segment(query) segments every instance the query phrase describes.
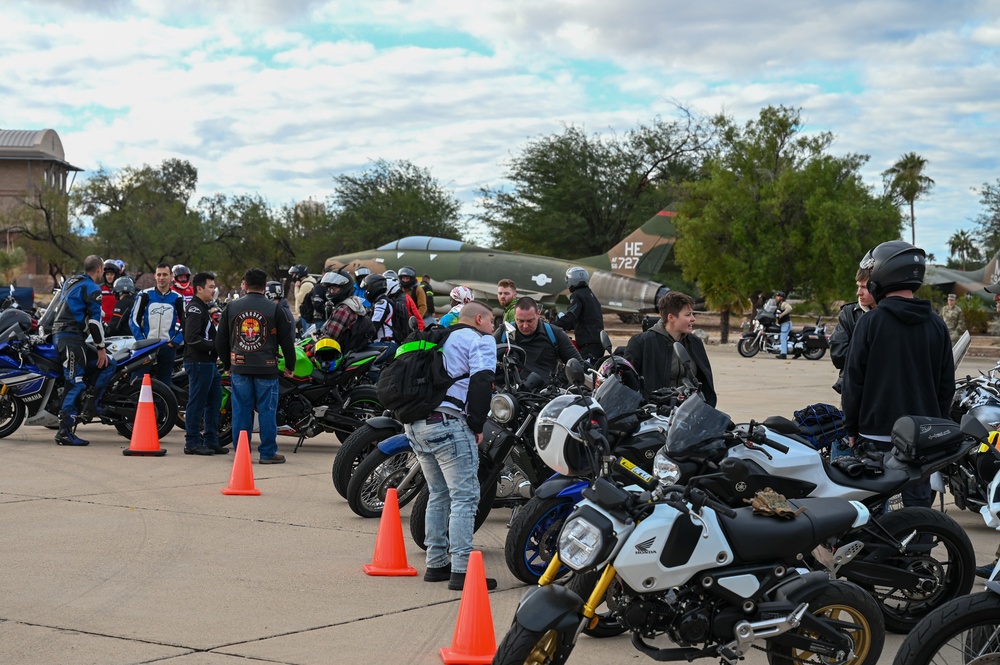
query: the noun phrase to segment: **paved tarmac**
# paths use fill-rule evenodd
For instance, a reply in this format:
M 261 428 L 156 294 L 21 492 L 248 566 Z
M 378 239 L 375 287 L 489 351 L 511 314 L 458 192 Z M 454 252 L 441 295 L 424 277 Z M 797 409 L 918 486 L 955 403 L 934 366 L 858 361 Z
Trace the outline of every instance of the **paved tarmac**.
M 163 458 L 124 457 L 120 452 L 129 444 L 108 427 L 86 426 L 79 432 L 93 443 L 84 449 L 54 446 L 50 429 L 25 427 L 0 443 L 0 556 L 4 569 L 0 590 L 0 663 L 117 665 L 147 663 L 178 665 L 365 663 L 440 664 L 439 649 L 451 643 L 461 594 L 419 578 L 368 578 L 360 568 L 371 559 L 379 521 L 356 518 L 332 487 L 329 469 L 339 443 L 330 435 L 307 441 L 298 454 L 291 454 L 294 440 L 280 441 L 288 464 L 253 467 L 261 497 L 223 496 L 234 456 L 203 457 L 182 455 L 183 433 L 175 429 L 161 443 L 170 452 Z M 778 361 L 772 356 L 742 359 L 731 346 L 708 348 L 719 389 L 719 405 L 738 421 L 785 414 L 813 402 L 837 402 L 830 387 L 837 374 L 828 359 Z M 499 588 L 489 595 L 498 643 L 526 587 L 509 575 L 502 557 L 508 513 L 499 510 L 476 536 L 489 575 L 499 579 Z M 625 637 L 598 641 L 584 636 L 570 659 L 571 664 L 646 662 Z M 977 515 L 947 508 L 970 532 L 981 562 L 991 558 L 997 539 Z M 408 541 L 408 508 L 402 509 L 409 562 L 423 573 L 423 552 Z M 961 374 L 992 368 L 993 360 L 972 358 L 962 365 Z M 881 663 L 890 663 L 902 638 L 889 635 Z M 763 654 L 755 653 L 747 662 L 764 663 Z

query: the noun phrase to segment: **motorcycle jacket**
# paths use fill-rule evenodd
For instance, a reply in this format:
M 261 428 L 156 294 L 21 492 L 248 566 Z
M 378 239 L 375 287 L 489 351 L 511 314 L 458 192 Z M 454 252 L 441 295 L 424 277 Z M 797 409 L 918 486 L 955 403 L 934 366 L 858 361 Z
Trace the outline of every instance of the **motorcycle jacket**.
M 104 283 L 101 284 L 102 298 L 102 319 L 105 324 L 109 324 L 111 320 L 117 302 L 117 298 L 113 292 L 112 285 Z
M 778 304 L 775 312 L 777 319 L 777 323 L 779 326 L 790 321 L 790 317 L 792 310 L 792 306 L 785 300 Z
M 212 319 L 208 305 L 196 297 L 192 297 L 185 309 L 184 334 L 184 362 L 215 362 L 217 357 L 216 344 L 216 326 Z
M 95 346 L 99 349 L 104 348 L 105 340 L 102 318 L 102 289 L 89 275 L 83 274 L 70 278 L 62 288 L 63 298 L 53 324 L 53 333 L 70 333 L 80 335 L 81 339 L 86 337 L 88 333 L 92 336 Z
M 840 370 L 837 381 L 832 387 L 838 394 L 842 392 L 843 371 L 846 361 L 849 345 L 855 329 L 857 322 L 866 311 L 858 302 L 845 304 L 841 309 L 836 327 L 829 339 L 829 344 L 831 359 L 835 367 Z
M 183 341 L 183 298 L 171 289 L 162 294 L 153 286 L 142 291 L 137 295 L 130 322 L 130 326 L 133 336 L 137 339 L 168 339 L 178 347 Z
M 603 322 L 603 316 L 600 303 L 588 285 L 572 290 L 568 310 L 553 323 L 564 330 L 574 330 L 577 345 L 600 344 L 600 332 L 604 329 Z
M 466 324 L 456 324 L 444 343 L 442 349 L 448 374 L 457 380 L 448 388 L 445 401 L 435 410 L 460 416 L 454 404 L 465 404 L 464 413 L 468 425 L 473 433 L 481 433 L 488 415 L 496 365 L 496 344 L 493 338 Z
M 331 338 L 338 342 L 343 353 L 365 349 L 373 341 L 375 334 L 375 328 L 361 300 L 355 296 L 350 296 L 332 309 L 328 318 L 320 331 L 323 336 Z
M 296 359 L 293 332 L 293 323 L 278 303 L 267 299 L 262 293 L 252 292 L 232 303 L 226 308 L 217 330 L 216 349 L 224 368 L 231 373 L 256 376 L 262 378 L 275 378 L 279 377 L 278 362 L 278 350 L 280 346 L 284 358 L 286 371 L 294 372 Z

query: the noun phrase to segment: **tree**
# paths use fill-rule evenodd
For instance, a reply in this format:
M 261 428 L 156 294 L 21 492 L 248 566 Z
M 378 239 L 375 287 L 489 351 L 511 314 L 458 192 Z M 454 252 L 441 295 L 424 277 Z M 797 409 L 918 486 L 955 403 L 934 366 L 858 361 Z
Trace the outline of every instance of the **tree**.
M 107 257 L 124 259 L 131 270 L 139 274 L 154 271 L 157 264 L 162 262 L 193 264 L 206 239 L 199 216 L 188 206 L 197 184 L 197 169 L 186 160 L 168 159 L 159 166 L 126 167 L 116 172 L 101 169 L 81 187 L 74 190 L 71 200 L 77 213 L 93 220 L 98 252 Z
M 0 275 L 6 284 L 12 284 L 21 268 L 25 263 L 27 256 L 25 250 L 21 247 L 14 247 L 4 250 L 0 250 Z
M 84 257 L 88 254 L 89 243 L 84 238 L 79 220 L 71 219 L 68 208 L 68 196 L 53 189 L 31 191 L 20 198 L 13 211 L 2 217 L 3 228 L 10 233 L 16 233 L 28 254 L 40 256 L 46 263 L 54 286 L 58 286 L 60 278 L 72 273 L 74 269 L 82 267 Z
M 581 128 L 569 126 L 562 133 L 531 140 L 508 164 L 504 178 L 513 184 L 511 189 L 481 189 L 483 211 L 480 218 L 491 230 L 498 248 L 553 256 L 578 257 L 603 253 L 676 198 L 676 185 L 695 174 L 713 136 L 710 124 L 679 107 L 679 118 L 669 121 L 658 118 L 647 125 L 641 125 L 623 135 L 589 136 Z
M 279 217 L 260 195 L 239 195 L 230 197 L 222 193 L 199 201 L 199 207 L 209 244 L 205 248 L 205 257 L 215 270 L 220 282 L 231 286 L 239 284 L 243 274 L 250 267 L 263 268 L 270 278 L 280 281 L 287 275 L 287 269 L 294 261 L 290 230 L 281 224 Z
M 980 194 L 980 202 L 984 209 L 977 218 L 978 230 L 986 258 L 991 257 L 1000 250 L 1000 178 L 994 183 L 983 183 L 981 189 L 975 191 Z
M 959 230 L 952 235 L 949 240 L 949 250 L 952 257 L 957 256 L 962 266 L 962 270 L 967 270 L 967 264 L 968 260 L 978 260 L 979 256 L 979 252 L 971 233 L 965 230 Z
M 329 208 L 333 218 L 333 236 L 325 240 L 330 250 L 336 253 L 362 250 L 378 246 L 389 240 L 412 235 L 438 236 L 456 239 L 461 237 L 459 222 L 460 202 L 434 179 L 428 170 L 416 166 L 406 160 L 393 163 L 379 159 L 361 173 L 340 175 L 334 178 L 337 188 L 329 200 Z
M 913 152 L 904 155 L 891 167 L 882 174 L 888 192 L 899 203 L 905 202 L 910 206 L 911 244 L 916 245 L 915 236 L 915 221 L 914 202 L 933 187 L 934 181 L 923 173 L 927 165 L 927 160 Z
M 674 251 L 686 279 L 696 280 L 710 307 L 721 309 L 724 315 L 748 301 L 759 307 L 761 295 L 774 290 L 796 291 L 797 295 L 825 302 L 851 294 L 858 262 L 865 251 L 882 241 L 899 236 L 900 213 L 888 197 L 876 197 L 863 182 L 859 171 L 869 158 L 863 155 L 832 156 L 826 153 L 835 140 L 831 133 L 803 136 L 799 110 L 782 107 L 762 108 L 758 119 L 740 127 L 727 118 L 716 119 L 721 132 L 719 150 L 706 164 L 702 178 L 686 183 L 676 223 L 679 232 Z

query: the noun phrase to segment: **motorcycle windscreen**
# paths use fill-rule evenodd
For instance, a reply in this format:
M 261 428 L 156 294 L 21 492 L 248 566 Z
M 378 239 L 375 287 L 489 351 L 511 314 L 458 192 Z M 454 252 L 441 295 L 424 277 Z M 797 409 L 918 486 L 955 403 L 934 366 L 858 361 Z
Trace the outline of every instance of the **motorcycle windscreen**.
M 613 421 L 622 416 L 634 414 L 642 402 L 642 394 L 625 386 L 616 375 L 612 375 L 603 380 L 598 389 L 594 392 L 593 397 L 602 407 L 609 421 Z
M 721 439 L 727 430 L 732 427 L 732 421 L 728 415 L 707 404 L 700 394 L 694 394 L 686 399 L 672 411 L 667 434 L 666 447 L 669 456 L 685 459 L 703 447 L 709 447 L 712 443 Z

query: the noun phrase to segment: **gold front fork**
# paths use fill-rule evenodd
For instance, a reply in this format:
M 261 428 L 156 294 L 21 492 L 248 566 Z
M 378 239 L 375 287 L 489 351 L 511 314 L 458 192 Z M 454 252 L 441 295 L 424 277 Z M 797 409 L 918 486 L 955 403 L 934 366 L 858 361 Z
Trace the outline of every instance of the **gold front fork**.
M 539 579 L 538 584 L 540 586 L 546 586 L 552 583 L 556 579 L 558 572 L 562 565 L 559 559 L 558 553 L 555 553 L 549 563 L 545 571 Z
M 616 571 L 613 565 L 609 564 L 604 570 L 601 576 L 583 607 L 583 615 L 588 619 L 593 619 L 596 613 L 596 609 L 604 599 L 608 588 L 616 575 Z

